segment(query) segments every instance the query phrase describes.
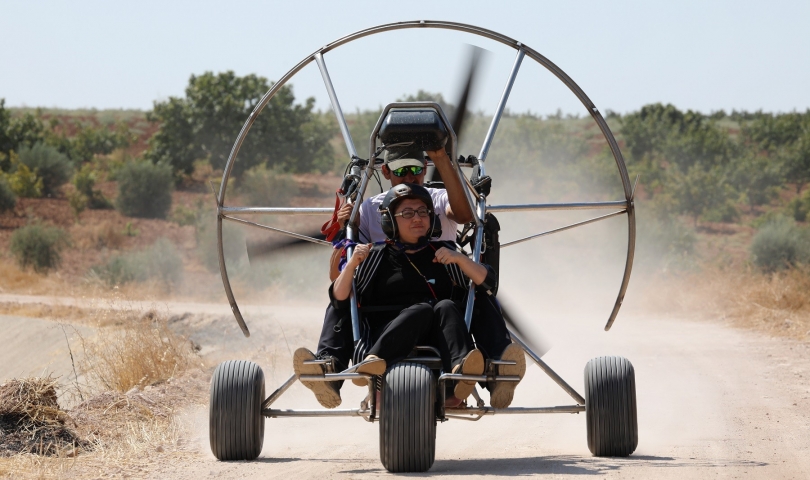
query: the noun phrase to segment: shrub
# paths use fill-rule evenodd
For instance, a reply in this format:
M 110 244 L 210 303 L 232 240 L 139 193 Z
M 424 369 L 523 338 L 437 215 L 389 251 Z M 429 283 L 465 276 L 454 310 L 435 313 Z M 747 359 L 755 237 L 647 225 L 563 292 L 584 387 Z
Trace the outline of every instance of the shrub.
M 7 181 L 4 177 L 0 176 L 0 213 L 8 210 L 13 209 L 16 204 L 16 196 L 10 187 Z
M 116 177 L 118 181 L 118 196 L 116 204 L 119 211 L 126 216 L 146 218 L 165 218 L 170 209 L 172 200 L 171 195 L 174 186 L 171 167 L 166 165 L 154 164 L 147 162 L 133 162 L 125 165 L 117 173 Z
M 787 206 L 788 213 L 797 221 L 802 222 L 806 221 L 810 212 L 810 189 L 808 189 L 803 196 L 793 199 Z
M 9 165 L 10 173 L 4 173 L 3 175 L 6 180 L 11 191 L 19 197 L 32 198 L 38 198 L 42 196 L 43 188 L 43 180 L 38 176 L 36 171 L 29 169 L 26 165 L 19 162 L 18 157 L 15 152 L 11 151 L 9 157 Z
M 80 192 L 74 190 L 69 192 L 67 196 L 69 204 L 77 222 L 82 211 L 87 207 L 88 203 L 87 197 Z
M 112 256 L 105 264 L 91 268 L 91 273 L 95 275 L 111 286 L 134 282 L 142 282 L 154 279 L 164 282 L 167 286 L 178 284 L 182 278 L 182 259 L 178 250 L 170 241 L 164 238 L 160 238 L 151 246 L 143 250 Z
M 95 183 L 97 180 L 96 172 L 90 164 L 82 167 L 76 174 L 73 180 L 73 184 L 78 192 L 86 198 L 87 207 L 91 209 L 108 209 L 113 207 L 110 201 L 104 196 L 100 190 L 94 189 Z
M 267 169 L 264 165 L 260 165 L 249 170 L 244 174 L 238 192 L 245 196 L 247 200 L 251 205 L 258 206 L 283 206 L 288 205 L 291 197 L 300 193 L 296 183 L 292 176 L 285 174 L 279 169 Z
M 25 269 L 30 266 L 38 273 L 44 273 L 51 269 L 57 268 L 61 259 L 60 252 L 68 243 L 68 237 L 65 231 L 57 227 L 51 227 L 38 224 L 33 224 L 18 229 L 12 234 L 10 248 L 12 254 L 21 268 Z
M 196 226 L 198 222 L 201 211 L 197 210 L 179 204 L 173 211 L 170 216 L 170 220 L 180 226 Z
M 753 239 L 751 247 L 752 261 L 761 269 L 766 272 L 771 272 L 794 266 L 798 263 L 807 262 L 810 258 L 810 240 L 806 232 L 799 228 L 792 219 L 777 217 L 763 225 Z
M 38 143 L 31 147 L 22 147 L 19 152 L 19 160 L 21 164 L 36 172 L 42 180 L 43 187 L 42 192 L 45 195 L 50 196 L 55 194 L 57 189 L 69 180 L 73 171 L 73 167 L 68 157 L 49 145 Z

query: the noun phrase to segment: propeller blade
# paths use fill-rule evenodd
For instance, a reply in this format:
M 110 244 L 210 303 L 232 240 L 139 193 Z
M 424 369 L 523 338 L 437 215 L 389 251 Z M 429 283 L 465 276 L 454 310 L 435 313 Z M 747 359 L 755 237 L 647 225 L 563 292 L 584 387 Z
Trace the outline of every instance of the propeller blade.
M 464 89 L 456 105 L 456 109 L 454 117 L 452 121 L 452 127 L 457 136 L 460 135 L 467 109 L 467 104 L 476 78 L 481 57 L 484 51 L 482 48 L 470 45 L 469 48 L 469 65 Z
M 511 310 L 508 310 L 501 295 L 499 295 L 498 301 L 501 307 L 501 311 L 507 326 L 511 332 L 515 334 L 536 354 L 541 357 L 551 349 L 550 345 L 543 337 L 538 337 L 536 333 L 534 338 L 530 337 L 530 332 L 526 327 L 526 323 L 522 320 L 518 320 L 519 317 L 513 315 Z
M 303 247 L 318 246 L 318 244 L 305 240 L 294 238 L 286 238 L 283 240 L 274 240 L 252 241 L 246 240 L 246 248 L 248 256 L 248 261 L 252 262 L 271 255 L 280 253 L 288 248 L 298 248 Z M 319 231 L 315 232 L 305 233 L 302 234 L 320 240 L 325 240 L 326 236 Z
M 469 61 L 466 78 L 462 92 L 455 105 L 456 106 L 455 113 L 451 121 L 451 125 L 458 138 L 459 134 L 460 135 L 467 109 L 468 99 L 473 88 L 479 65 L 482 54 L 485 50 L 479 47 L 469 45 Z M 433 168 L 429 181 L 440 182 L 442 181 L 439 173 L 437 169 Z

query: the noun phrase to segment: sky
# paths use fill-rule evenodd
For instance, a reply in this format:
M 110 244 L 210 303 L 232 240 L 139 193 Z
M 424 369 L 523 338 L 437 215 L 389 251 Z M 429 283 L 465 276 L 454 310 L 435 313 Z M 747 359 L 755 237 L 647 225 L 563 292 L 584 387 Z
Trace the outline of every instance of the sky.
M 191 74 L 232 70 L 239 75 L 254 73 L 274 81 L 320 47 L 349 33 L 384 23 L 424 19 L 467 23 L 505 34 L 540 52 L 570 75 L 603 113 L 609 109 L 623 114 L 657 101 L 707 113 L 718 110 L 804 111 L 810 107 L 810 1 L 578 1 L 354 1 L 140 1 L 136 2 L 0 0 L 0 23 L 4 35 L 0 49 L 0 96 L 10 106 L 147 110 L 170 96 L 182 96 Z M 339 48 L 325 56 L 343 111 L 375 108 L 421 89 L 441 93 L 451 102 L 458 94 L 468 43 L 488 50 L 471 108 L 485 112 L 493 112 L 514 60 L 515 50 L 479 37 L 447 31 L 415 29 L 409 31 L 374 35 Z M 514 112 L 586 114 L 583 106 L 561 83 L 528 58 L 523 64 L 507 108 Z M 314 96 L 320 110 L 330 105 L 314 62 L 291 80 L 297 99 Z

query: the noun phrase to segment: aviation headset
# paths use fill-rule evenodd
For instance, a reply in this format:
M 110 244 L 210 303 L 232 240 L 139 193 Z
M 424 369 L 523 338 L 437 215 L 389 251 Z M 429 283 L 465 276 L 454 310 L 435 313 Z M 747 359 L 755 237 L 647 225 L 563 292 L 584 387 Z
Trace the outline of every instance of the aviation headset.
M 396 240 L 398 235 L 396 219 L 393 216 L 397 206 L 402 200 L 410 198 L 418 199 L 424 202 L 429 210 L 429 227 L 426 235 L 428 239 L 440 237 L 442 233 L 441 228 L 441 221 L 434 211 L 433 199 L 427 189 L 421 186 L 413 184 L 399 184 L 388 191 L 379 209 L 381 217 L 381 226 L 386 237 L 392 240 Z

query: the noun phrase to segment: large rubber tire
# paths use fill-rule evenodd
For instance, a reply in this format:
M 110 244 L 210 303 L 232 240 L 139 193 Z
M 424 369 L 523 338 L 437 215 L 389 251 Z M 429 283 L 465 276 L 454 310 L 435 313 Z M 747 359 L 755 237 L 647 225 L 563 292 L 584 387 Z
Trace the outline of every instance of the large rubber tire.
M 436 440 L 436 418 L 435 414 L 436 386 L 431 370 L 424 365 L 411 363 L 398 363 L 388 370 L 383 378 L 381 397 L 380 428 L 380 459 L 386 469 L 391 472 L 423 472 L 429 470 L 435 460 Z
M 257 364 L 247 361 L 231 360 L 219 364 L 214 371 L 210 390 L 209 425 L 209 438 L 212 452 L 217 459 L 225 461 L 234 460 L 251 460 L 257 458 L 262 450 L 264 434 L 264 418 L 261 411 L 261 406 L 264 399 L 265 385 L 263 372 Z
M 595 358 L 589 361 L 584 369 L 585 385 L 586 415 L 588 447 L 594 456 L 628 456 L 636 449 L 638 442 L 638 427 L 634 368 L 628 360 L 622 357 L 610 356 Z

